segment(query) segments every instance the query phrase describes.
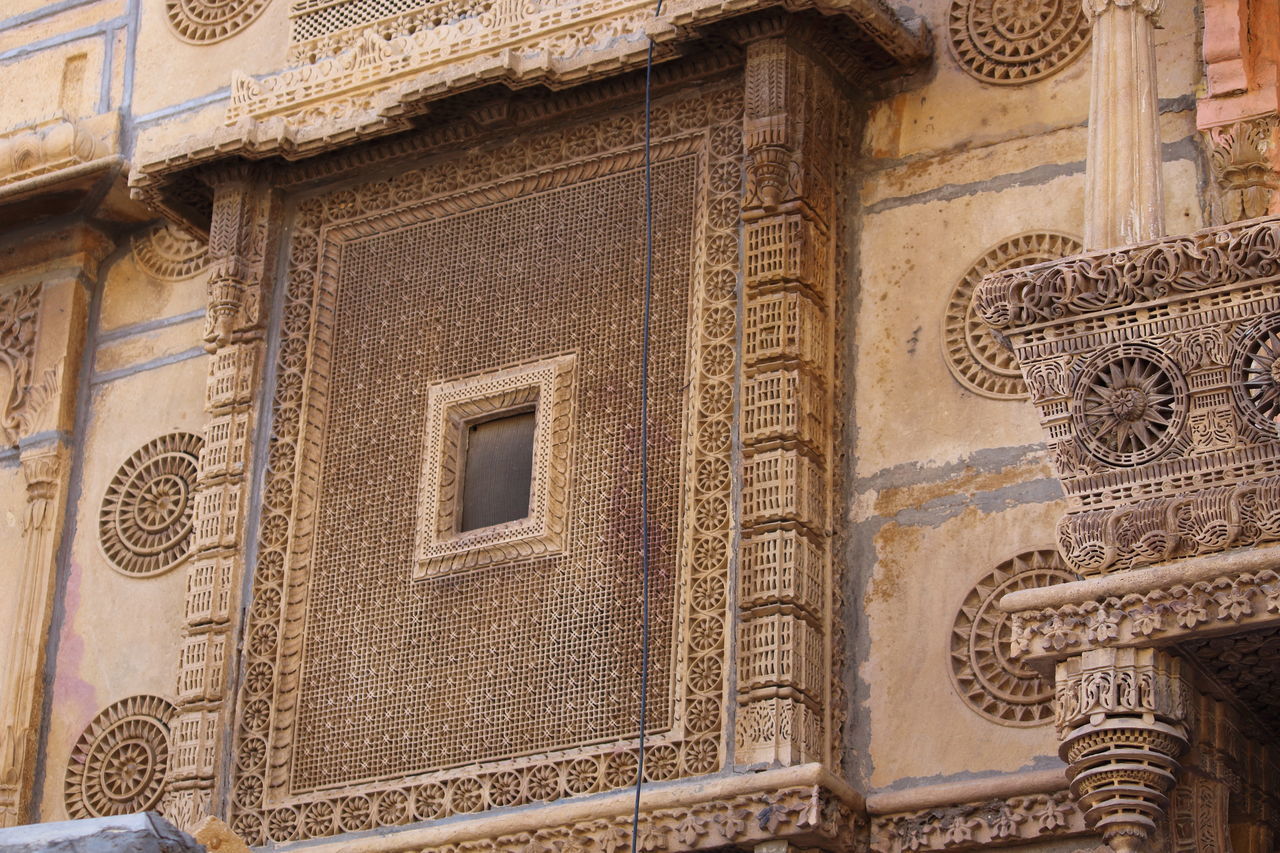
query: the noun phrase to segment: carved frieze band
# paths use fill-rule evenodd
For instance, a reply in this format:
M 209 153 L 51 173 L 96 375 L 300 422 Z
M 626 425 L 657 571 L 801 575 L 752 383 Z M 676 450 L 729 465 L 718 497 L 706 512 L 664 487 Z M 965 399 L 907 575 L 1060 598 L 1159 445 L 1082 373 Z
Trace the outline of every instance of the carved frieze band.
M 989 326 L 1001 329 L 1062 321 L 1073 317 L 1275 275 L 1280 269 L 1280 218 L 1207 229 L 1192 234 L 1142 243 L 1119 250 L 1094 251 L 1066 259 L 990 274 L 979 287 L 975 299 L 978 312 Z
M 1011 652 L 1015 657 L 1050 655 L 1089 648 L 1142 644 L 1156 639 L 1163 644 L 1225 627 L 1242 630 L 1280 622 L 1280 575 L 1270 569 L 1254 573 L 1243 573 L 1187 584 L 1179 583 L 1121 596 L 1108 596 L 1089 601 L 1018 613 L 1012 617 L 1010 634 Z
M 909 851 L 972 850 L 1081 835 L 1087 832 L 1082 811 L 1077 808 L 1071 794 L 1065 790 L 943 806 L 908 813 L 879 816 L 872 818 L 870 833 L 870 853 L 905 853 Z

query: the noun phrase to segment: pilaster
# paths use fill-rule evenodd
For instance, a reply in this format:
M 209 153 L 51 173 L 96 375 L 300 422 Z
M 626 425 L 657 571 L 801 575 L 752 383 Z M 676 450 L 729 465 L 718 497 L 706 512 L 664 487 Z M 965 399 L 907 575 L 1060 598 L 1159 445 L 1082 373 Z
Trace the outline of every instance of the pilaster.
M 257 171 L 244 165 L 217 170 L 208 178 L 214 196 L 209 248 L 214 267 L 207 289 L 205 342 L 211 356 L 204 404 L 208 418 L 194 499 L 193 530 L 194 555 L 187 572 L 187 596 L 176 693 L 178 713 L 172 726 L 173 745 L 169 783 L 163 807 L 165 814 L 187 830 L 213 811 L 214 788 L 225 747 L 229 695 L 236 657 L 234 652 L 240 594 L 245 574 L 245 527 L 249 497 L 249 461 L 265 348 L 259 307 L 268 293 L 268 243 L 273 237 L 279 195 L 260 181 Z
M 1087 163 L 1086 209 L 1084 242 L 1087 249 L 1104 248 L 1157 238 L 1164 234 L 1160 139 L 1153 31 L 1164 0 L 1084 0 L 1084 9 L 1093 26 L 1091 90 Z
M 802 41 L 781 21 L 759 25 L 746 45 L 746 109 L 744 127 L 748 181 L 743 209 L 745 240 L 745 323 L 741 409 L 743 453 L 743 538 L 740 562 L 737 764 L 788 764 L 828 760 L 831 753 L 832 591 L 829 524 L 831 475 L 833 218 L 835 211 L 831 154 L 838 94 L 824 67 L 805 52 Z

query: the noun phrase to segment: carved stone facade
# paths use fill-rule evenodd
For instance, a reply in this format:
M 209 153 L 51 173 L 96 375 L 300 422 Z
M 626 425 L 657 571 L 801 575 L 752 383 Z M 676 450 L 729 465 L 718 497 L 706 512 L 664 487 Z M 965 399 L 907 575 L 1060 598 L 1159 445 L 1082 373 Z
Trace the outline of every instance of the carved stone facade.
M 1274 208 L 1274 45 L 1265 4 L 1051 0 L 581 0 L 74 0 L 0 12 L 0 521 L 0 726 L 0 825 L 158 810 L 213 850 L 487 853 L 853 853 L 980 849 L 1273 853 L 1277 827 L 1274 677 L 1280 674 L 1280 467 L 1280 230 Z

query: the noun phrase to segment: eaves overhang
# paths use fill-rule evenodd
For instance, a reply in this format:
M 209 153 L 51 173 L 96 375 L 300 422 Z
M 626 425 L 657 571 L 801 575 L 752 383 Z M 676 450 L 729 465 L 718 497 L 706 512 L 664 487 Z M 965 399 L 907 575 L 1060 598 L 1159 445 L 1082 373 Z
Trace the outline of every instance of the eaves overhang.
M 723 39 L 726 30 L 764 18 L 798 15 L 814 20 L 809 30 L 819 47 L 856 84 L 869 87 L 920 68 L 931 56 L 932 42 L 922 21 L 905 22 L 881 0 L 667 0 L 658 12 L 654 1 L 594 0 L 547 6 L 528 14 L 517 0 L 499 0 L 492 13 L 393 37 L 375 30 L 353 34 L 337 54 L 301 56 L 302 64 L 259 77 L 234 74 L 224 124 L 159 150 L 141 153 L 130 180 L 136 197 L 199 234 L 207 229 L 209 206 L 197 176 L 216 164 L 265 160 L 300 161 L 366 140 L 392 135 L 416 127 L 445 100 L 485 87 L 568 89 L 643 69 L 652 42 L 655 60 L 665 62 L 697 51 L 700 42 Z

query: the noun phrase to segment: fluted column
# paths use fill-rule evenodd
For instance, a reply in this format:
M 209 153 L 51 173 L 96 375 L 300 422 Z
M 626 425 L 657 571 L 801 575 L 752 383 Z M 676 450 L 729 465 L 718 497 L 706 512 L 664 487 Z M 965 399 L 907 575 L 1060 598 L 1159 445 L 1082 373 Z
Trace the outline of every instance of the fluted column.
M 1164 0 L 1083 0 L 1084 8 L 1093 25 L 1092 58 L 1092 84 L 1089 121 L 1085 226 L 1086 249 L 1109 248 L 1164 236 L 1159 118 L 1154 51 L 1154 27 Z
M 1057 664 L 1057 726 L 1062 760 L 1067 761 L 1071 787 L 1088 822 L 1117 853 L 1156 853 L 1150 843 L 1167 812 L 1170 792 L 1175 784 L 1179 758 L 1189 745 L 1192 695 L 1178 659 L 1156 649 L 1108 648 L 1091 650 Z

